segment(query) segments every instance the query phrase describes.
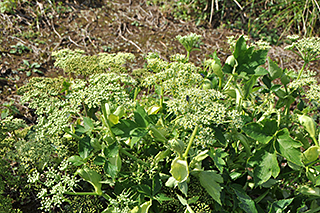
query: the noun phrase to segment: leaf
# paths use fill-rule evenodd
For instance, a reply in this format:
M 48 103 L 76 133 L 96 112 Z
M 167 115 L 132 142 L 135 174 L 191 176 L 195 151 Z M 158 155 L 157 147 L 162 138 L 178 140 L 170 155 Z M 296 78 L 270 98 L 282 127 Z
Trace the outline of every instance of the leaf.
M 199 175 L 199 178 L 201 186 L 205 188 L 212 198 L 221 205 L 220 194 L 220 193 L 222 189 L 219 183 L 223 183 L 223 179 L 221 175 L 217 174 L 216 171 L 210 170 L 206 170 L 208 171 L 201 171 Z
M 255 202 L 249 197 L 241 186 L 242 185 L 236 184 L 232 184 L 231 186 L 240 202 L 238 206 L 246 212 L 254 213 L 258 213 L 257 208 L 256 210 Z
M 106 160 L 105 158 L 101 156 L 97 156 L 94 160 L 94 164 L 97 165 L 104 165 L 104 164 Z
M 119 117 L 118 116 L 113 114 L 114 113 L 111 113 L 108 118 L 109 122 L 113 125 L 117 124 L 119 121 Z
M 260 124 L 255 122 L 249 123 L 243 127 L 243 131 L 249 136 L 254 139 L 263 144 L 267 144 L 273 137 L 273 134 L 276 132 L 277 128 L 277 123 L 275 120 L 271 120 L 267 119 L 264 123 L 264 126 Z M 271 129 L 269 128 L 272 127 Z
M 91 140 L 91 139 L 87 134 L 86 136 L 80 139 L 79 142 L 79 154 L 81 158 L 85 159 L 89 156 L 92 149 L 93 149 L 90 142 Z
M 104 149 L 104 154 L 106 158 L 108 158 L 113 157 L 117 155 L 119 150 L 119 147 L 117 142 L 115 142 Z
M 137 190 L 141 193 L 144 194 L 145 194 L 149 197 L 152 197 L 152 194 L 150 186 L 143 184 L 144 185 L 139 185 Z
M 172 201 L 173 199 L 169 197 L 168 197 L 164 194 L 159 194 L 155 196 L 154 199 L 158 201 L 160 204 L 161 206 L 162 204 L 162 202 L 165 201 Z
M 117 136 L 121 136 L 123 138 L 129 138 L 131 136 L 130 132 L 134 129 L 138 127 L 138 124 L 128 119 L 126 120 L 121 120 L 120 123 L 119 123 L 112 127 L 112 132 Z
M 259 66 L 259 67 L 256 68 L 254 72 L 255 72 L 255 75 L 260 76 L 269 74 L 268 73 L 268 71 L 264 68 Z
M 92 120 L 88 117 L 83 117 L 84 127 L 86 131 L 87 132 L 91 132 L 94 128 L 94 126 Z
M 148 213 L 148 211 L 152 204 L 152 200 L 148 201 L 144 203 L 139 207 L 136 206 L 135 208 L 130 211 L 130 213 Z
M 268 57 L 268 69 L 270 76 L 270 80 L 272 81 L 282 76 L 283 71 L 276 63 L 272 61 L 270 57 Z
M 275 148 L 277 152 L 288 160 L 295 164 L 299 166 L 304 166 L 301 160 L 302 158 L 302 154 L 300 150 L 300 148 L 303 144 L 301 142 L 293 140 L 290 136 L 288 129 L 284 128 L 286 129 L 284 129 L 277 133 L 277 139 L 275 142 Z
M 186 181 L 189 175 L 189 171 L 188 164 L 186 160 L 183 160 L 178 157 L 172 161 L 171 168 L 170 172 L 175 179 L 176 180 L 180 183 Z
M 155 196 L 161 189 L 162 185 L 159 174 L 157 174 L 157 176 L 156 174 L 152 180 L 152 196 Z
M 264 147 L 259 150 L 250 158 L 249 159 L 248 163 L 251 167 L 255 167 L 253 172 L 255 184 L 260 185 L 264 183 L 269 180 L 272 176 L 275 178 L 279 175 L 280 171 L 279 165 L 278 164 L 276 152 L 274 150 L 271 144 L 270 144 L 265 147 Z
M 76 155 L 70 157 L 66 160 L 70 162 L 75 166 L 79 166 L 84 164 L 85 163 L 81 157 Z
M 318 187 L 301 186 L 300 186 L 297 191 L 304 195 L 311 196 L 313 196 L 320 197 L 320 188 Z
M 284 199 L 273 202 L 270 206 L 269 204 L 268 213 L 282 213 L 283 211 L 284 210 L 291 204 L 294 199 L 295 198 L 290 198 L 292 199 Z
M 116 167 L 118 166 L 111 164 L 108 160 L 106 161 L 105 162 L 104 166 L 104 170 L 113 180 L 116 177 L 118 168 Z
M 212 127 L 212 128 L 214 131 L 215 138 L 217 139 L 219 143 L 225 147 L 226 145 L 227 147 L 227 142 L 226 138 L 225 138 L 223 133 L 220 128 L 216 127 Z
M 141 127 L 146 127 L 148 126 L 150 121 L 151 121 L 148 115 L 144 109 L 145 108 L 142 108 L 138 103 L 136 109 L 134 112 L 134 118 L 136 123 Z
M 186 196 L 187 196 L 188 189 L 188 185 L 187 181 L 183 181 L 185 182 L 178 183 L 178 187 L 182 193 Z
M 205 150 L 201 152 L 196 156 L 194 157 L 190 163 L 190 168 L 193 168 L 196 164 L 201 162 L 202 160 L 206 159 L 209 155 L 207 154 L 209 150 Z
M 165 186 L 172 188 L 178 185 L 179 182 L 173 177 L 171 177 L 166 181 Z
M 229 154 L 225 152 L 220 148 L 216 149 L 216 151 L 213 147 L 208 154 L 212 158 L 215 165 L 220 172 L 221 173 L 223 173 L 224 168 L 226 165 L 225 161 L 222 159 L 224 158 L 229 155 Z
M 244 83 L 244 99 L 247 99 L 252 91 L 252 87 L 257 83 L 257 80 L 259 76 L 253 75 L 249 80 Z
M 100 182 L 101 178 L 99 174 L 97 172 L 86 167 L 82 168 L 84 169 L 78 169 L 76 173 L 80 175 L 83 179 L 87 181 L 93 185 L 97 194 L 98 195 L 102 195 L 101 186 L 103 185 Z

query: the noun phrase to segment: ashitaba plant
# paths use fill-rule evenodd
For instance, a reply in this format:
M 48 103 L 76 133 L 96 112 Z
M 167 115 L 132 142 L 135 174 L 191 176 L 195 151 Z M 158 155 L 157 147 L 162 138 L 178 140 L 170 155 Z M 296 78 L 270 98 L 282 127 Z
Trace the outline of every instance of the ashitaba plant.
M 20 88 L 21 100 L 34 110 L 38 122 L 32 126 L 26 126 L 23 121 L 8 116 L 0 122 L 1 144 L 8 148 L 0 154 L 8 162 L 18 162 L 20 173 L 26 174 L 29 186 L 41 203 L 40 209 L 47 212 L 63 211 L 68 212 L 139 213 L 182 212 L 248 212 L 253 213 L 272 212 L 320 212 L 320 175 L 319 156 L 320 152 L 319 119 L 320 89 L 313 72 L 307 69 L 310 61 L 317 59 L 319 38 L 304 38 L 293 43 L 289 48 L 306 61 L 300 71 L 282 69 L 267 56 L 269 46 L 262 42 L 251 43 L 242 36 L 238 39 L 230 38 L 232 54 L 223 63 L 215 52 L 199 66 L 194 65 L 189 58 L 191 51 L 199 47 L 200 37 L 192 34 L 177 39 L 186 47 L 187 55 L 177 54 L 172 56 L 170 61 L 162 60 L 158 54 L 150 53 L 146 56 L 147 66 L 142 70 L 129 72 L 125 65 L 134 60 L 134 56 L 128 53 L 89 55 L 82 51 L 65 49 L 54 52 L 55 66 L 62 68 L 69 77 L 47 78 L 31 78 L 29 82 Z M 142 73 L 136 80 L 130 73 Z M 300 44 L 311 43 L 306 50 Z

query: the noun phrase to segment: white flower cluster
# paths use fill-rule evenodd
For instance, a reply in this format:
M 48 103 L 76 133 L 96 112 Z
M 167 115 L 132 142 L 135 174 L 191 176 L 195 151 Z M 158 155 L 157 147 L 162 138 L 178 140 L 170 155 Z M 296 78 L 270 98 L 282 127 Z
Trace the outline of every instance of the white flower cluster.
M 309 77 L 305 78 L 302 78 L 293 80 L 293 81 L 288 84 L 288 88 L 292 89 L 294 90 L 302 87 L 303 86 L 312 85 L 317 83 L 317 80 L 313 77 Z
M 170 60 L 174 62 L 187 63 L 187 60 L 185 55 L 179 54 L 178 53 L 170 56 Z
M 306 96 L 309 100 L 311 100 L 316 101 L 320 106 L 320 85 L 318 84 L 313 84 L 309 87 L 311 88 L 307 91 Z
M 307 57 L 311 57 L 310 59 L 315 57 L 319 55 L 320 53 L 320 38 L 316 37 L 310 37 L 306 38 L 303 38 L 293 42 L 291 45 L 285 47 L 285 49 L 292 50 L 298 49 L 296 50 L 298 50 L 300 54 L 304 54 L 309 56 L 304 56 L 304 58 Z
M 252 44 L 252 47 L 253 45 L 256 49 L 269 50 L 271 49 L 270 43 L 266 41 L 264 41 L 260 39 L 260 40 L 257 41 Z
M 89 108 L 96 108 L 100 106 L 102 101 L 107 101 L 115 104 L 116 105 L 123 105 L 127 108 L 133 105 L 129 99 L 129 96 L 125 89 L 126 86 L 132 86 L 136 84 L 136 82 L 133 78 L 126 74 L 104 73 L 102 74 L 97 74 L 90 76 L 88 81 L 89 85 L 69 95 L 68 98 L 75 103 L 79 100 L 82 100 Z
M 183 128 L 187 130 L 193 130 L 195 126 L 199 126 L 199 134 L 195 137 L 195 144 L 203 146 L 211 144 L 215 141 L 214 136 L 214 131 L 208 126 L 212 125 L 217 126 L 217 125 L 230 122 L 229 117 L 232 117 L 234 121 L 232 121 L 237 127 L 241 125 L 240 117 L 241 116 L 234 112 L 228 112 L 226 107 L 224 104 L 220 103 L 220 99 L 225 98 L 223 94 L 218 91 L 211 89 L 207 90 L 203 90 L 196 88 L 190 88 L 180 92 L 177 97 L 172 99 L 167 102 L 168 110 L 178 116 L 182 116 L 176 122 Z
M 144 79 L 142 85 L 147 87 L 151 87 L 155 85 L 162 85 L 165 92 L 171 92 L 172 95 L 175 95 L 175 92 L 183 90 L 185 88 L 189 88 L 199 84 L 203 79 L 203 78 L 198 72 L 200 68 L 196 67 L 193 63 L 185 63 L 187 64 L 177 62 L 169 63 L 165 62 L 165 64 L 161 64 L 161 69 L 159 72 Z M 161 63 L 160 59 L 152 59 L 157 60 Z
M 110 71 L 120 73 L 126 70 L 123 66 L 126 62 L 134 60 L 135 56 L 130 53 L 119 53 L 115 54 L 101 53 L 97 55 L 90 56 L 84 55 L 84 51 L 64 49 L 57 52 L 53 52 L 52 54 L 56 59 L 55 66 L 57 66 L 64 69 L 65 72 L 70 72 L 87 76 L 92 74 L 101 73 L 105 73 Z
M 31 175 L 28 176 L 28 182 L 36 184 L 37 182 L 41 183 L 41 187 L 45 187 L 40 189 L 41 190 L 37 193 L 37 197 L 42 200 L 40 201 L 41 205 L 40 209 L 42 209 L 45 211 L 50 212 L 54 206 L 58 207 L 67 199 L 63 196 L 65 192 L 72 191 L 76 187 L 78 180 L 74 177 L 72 177 L 68 174 L 61 172 L 61 168 L 67 169 L 66 168 L 69 163 L 65 161 L 62 161 L 59 167 L 59 170 L 57 170 L 52 167 L 48 167 L 46 171 L 42 175 L 38 171 L 34 171 Z

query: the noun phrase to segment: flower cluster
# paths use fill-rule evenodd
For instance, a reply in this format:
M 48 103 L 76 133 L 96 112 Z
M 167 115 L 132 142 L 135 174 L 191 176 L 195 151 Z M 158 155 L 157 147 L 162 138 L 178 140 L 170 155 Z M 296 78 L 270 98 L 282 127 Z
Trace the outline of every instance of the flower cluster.
M 174 62 L 187 63 L 187 60 L 185 55 L 179 54 L 175 54 L 170 56 L 170 60 Z
M 66 198 L 64 197 L 64 193 L 72 191 L 77 185 L 78 180 L 74 177 L 70 177 L 72 176 L 66 172 L 64 172 L 68 167 L 64 164 L 69 164 L 62 160 L 58 170 L 52 167 L 47 167 L 47 170 L 41 174 L 35 170 L 32 174 L 28 176 L 28 182 L 33 184 L 40 183 L 40 189 L 36 196 L 41 200 L 41 205 L 40 209 L 42 209 L 45 211 L 50 212 L 54 206 L 60 207 L 65 200 L 66 202 Z
M 211 144 L 215 141 L 213 131 L 209 126 L 212 125 L 216 126 L 220 124 L 227 123 L 228 115 L 226 106 L 224 104 L 220 103 L 220 99 L 225 98 L 223 94 L 218 91 L 211 89 L 207 90 L 203 90 L 196 88 L 189 88 L 177 94 L 177 97 L 172 99 L 167 102 L 168 110 L 178 116 L 181 115 L 177 122 L 181 127 L 187 130 L 191 130 L 195 128 L 195 126 L 199 126 L 199 133 L 195 139 L 195 143 L 203 146 Z M 230 115 L 236 117 L 232 113 Z
M 128 107 L 132 106 L 132 102 L 129 100 L 129 96 L 125 89 L 126 86 L 132 86 L 136 84 L 136 82 L 133 78 L 126 74 L 105 73 L 101 74 L 97 74 L 93 75 L 88 79 L 89 85 L 82 84 L 86 87 L 79 88 L 78 84 L 79 80 L 76 82 L 72 83 L 72 86 L 77 87 L 77 91 L 68 95 L 68 99 L 73 103 L 77 103 L 79 99 L 85 104 L 87 105 L 89 109 L 96 108 L 100 106 L 102 101 L 107 101 L 116 104 L 120 105 L 124 105 Z
M 320 85 L 318 84 L 313 84 L 309 87 L 311 88 L 307 91 L 306 96 L 309 100 L 311 100 L 316 101 L 320 106 Z
M 303 86 L 312 85 L 317 83 L 317 80 L 313 77 L 305 77 L 307 78 L 302 78 L 293 80 L 293 81 L 288 84 L 288 88 L 292 89 L 294 90 L 302 87 Z
M 64 49 L 59 51 L 52 54 L 56 59 L 55 66 L 57 66 L 64 69 L 65 72 L 70 72 L 78 74 L 85 76 L 88 76 L 93 74 L 111 72 L 123 72 L 126 70 L 123 66 L 127 61 L 131 61 L 135 58 L 133 54 L 127 53 L 110 54 L 106 53 L 102 53 L 98 55 L 89 56 L 85 55 L 83 51 L 78 50 L 74 51 L 68 49 Z
M 114 199 L 109 200 L 110 204 L 110 206 L 108 209 L 112 210 L 109 212 L 126 213 L 130 213 L 133 206 L 134 207 L 136 205 L 137 201 L 133 199 L 133 196 L 130 190 L 123 190 L 120 195 L 116 195 L 116 198 Z
M 306 38 L 302 38 L 291 43 L 293 44 L 290 45 L 285 47 L 285 49 L 296 51 L 297 49 L 300 55 L 304 60 L 309 61 L 315 58 L 319 55 L 320 55 L 320 38 L 316 37 L 310 37 Z
M 164 62 L 161 66 L 159 72 L 144 79 L 142 83 L 143 86 L 150 87 L 156 85 L 162 85 L 165 92 L 168 92 L 175 96 L 175 91 L 180 91 L 185 88 L 189 88 L 200 84 L 203 80 L 203 78 L 198 72 L 200 68 L 196 67 L 193 63 L 182 63 L 176 62 L 170 63 Z M 160 62 L 162 61 L 159 59 L 152 59 Z
M 9 116 L 2 120 L 0 120 L 0 134 L 4 134 L 8 132 L 13 132 L 11 131 L 17 130 L 21 128 L 23 128 L 27 126 L 24 121 L 25 120 L 14 118 L 12 117 L 14 116 Z M 1 136 L 0 139 L 2 138 Z

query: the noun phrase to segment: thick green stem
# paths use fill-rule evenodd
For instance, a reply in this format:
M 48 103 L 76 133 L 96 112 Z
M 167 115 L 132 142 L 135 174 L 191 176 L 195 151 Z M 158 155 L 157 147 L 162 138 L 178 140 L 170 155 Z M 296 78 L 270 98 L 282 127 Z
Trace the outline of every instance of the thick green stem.
M 124 149 L 122 148 L 120 148 L 120 152 L 126 155 L 136 161 L 144 165 L 148 166 L 148 164 L 136 157 L 131 154 Z
M 219 91 L 221 91 L 222 83 L 222 78 L 219 78 Z
M 301 76 L 304 69 L 308 62 L 304 62 L 303 66 L 300 71 L 298 75 L 297 80 L 299 80 Z
M 185 159 L 188 155 L 190 149 L 194 140 L 196 134 L 198 130 L 198 126 L 196 126 L 191 136 L 189 143 L 185 152 L 182 157 Z
M 99 195 L 95 192 L 64 192 L 64 194 L 69 195 Z

